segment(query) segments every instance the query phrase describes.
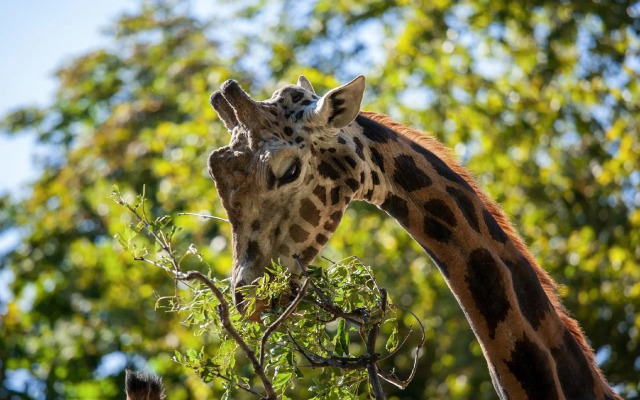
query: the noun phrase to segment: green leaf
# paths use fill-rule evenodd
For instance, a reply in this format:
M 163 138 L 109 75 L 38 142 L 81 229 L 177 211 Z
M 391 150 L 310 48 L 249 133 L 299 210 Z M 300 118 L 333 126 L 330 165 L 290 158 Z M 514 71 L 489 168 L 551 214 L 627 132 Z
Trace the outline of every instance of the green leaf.
M 342 317 L 338 321 L 336 334 L 334 337 L 335 353 L 341 356 L 349 356 L 349 336 L 348 331 L 346 328 L 346 322 Z
M 391 351 L 395 350 L 398 344 L 398 330 L 397 325 L 393 325 L 392 332 L 387 341 L 385 347 L 387 351 Z
M 288 371 L 284 372 L 280 372 L 274 376 L 273 380 L 273 384 L 274 388 L 277 388 L 286 385 L 292 377 L 294 372 Z

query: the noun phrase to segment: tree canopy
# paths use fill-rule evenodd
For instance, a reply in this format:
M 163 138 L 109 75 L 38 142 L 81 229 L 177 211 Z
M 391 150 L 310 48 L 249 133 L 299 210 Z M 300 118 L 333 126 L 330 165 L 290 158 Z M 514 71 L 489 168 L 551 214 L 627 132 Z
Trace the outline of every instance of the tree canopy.
M 0 304 L 0 398 L 122 398 L 125 366 L 155 371 L 164 377 L 169 399 L 214 398 L 222 389 L 206 385 L 172 359 L 175 350 L 217 345 L 211 338 L 203 344 L 182 324 L 180 315 L 153 310 L 159 296 L 173 293 L 173 283 L 164 272 L 132 262 L 112 237 L 132 220 L 108 198 L 115 183 L 124 194 L 145 191 L 154 212 L 203 211 L 225 216 L 206 168 L 209 151 L 228 142 L 226 130 L 208 104 L 209 94 L 228 78 L 237 79 L 256 99 L 268 98 L 274 90 L 304 74 L 320 93 L 361 73 L 368 78 L 363 109 L 387 113 L 399 121 L 429 131 L 451 147 L 491 196 L 501 203 L 540 263 L 559 284 L 564 303 L 582 326 L 609 381 L 626 397 L 637 396 L 640 389 L 640 120 L 640 3 L 621 0 L 576 2 L 541 0 L 522 2 L 502 0 L 425 1 L 273 0 L 216 1 L 212 17 L 196 16 L 188 0 L 143 1 L 136 12 L 122 15 L 108 30 L 112 45 L 72 59 L 57 72 L 58 88 L 50 107 L 23 107 L 3 117 L 0 128 L 5 136 L 35 133 L 39 142 L 54 149 L 27 199 L 0 196 L 0 234 L 20 234 L 22 243 L 2 256 L 0 274 L 10 293 Z M 385 388 L 392 399 L 436 398 L 487 399 L 496 398 L 480 348 L 459 307 L 430 259 L 395 222 L 370 205 L 353 203 L 323 254 L 334 259 L 357 254 L 396 301 L 411 308 L 424 321 L 427 339 L 415 381 L 402 393 Z M 181 244 L 197 243 L 215 273 L 223 276 L 229 273 L 231 255 L 229 226 L 186 216 L 174 217 L 183 230 Z M 409 371 L 412 360 L 400 357 L 395 360 L 397 371 Z M 299 384 L 296 398 L 306 398 L 307 385 Z

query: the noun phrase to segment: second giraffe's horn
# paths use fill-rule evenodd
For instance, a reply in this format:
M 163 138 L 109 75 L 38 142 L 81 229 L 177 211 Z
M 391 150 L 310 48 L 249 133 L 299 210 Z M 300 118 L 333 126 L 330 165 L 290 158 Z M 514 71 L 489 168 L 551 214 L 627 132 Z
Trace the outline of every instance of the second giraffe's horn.
M 257 118 L 257 114 L 260 110 L 259 106 L 251 99 L 247 93 L 245 93 L 237 82 L 233 80 L 228 80 L 222 84 L 220 91 L 224 97 L 234 110 L 237 118 L 239 122 L 247 126 L 253 125 L 253 121 Z

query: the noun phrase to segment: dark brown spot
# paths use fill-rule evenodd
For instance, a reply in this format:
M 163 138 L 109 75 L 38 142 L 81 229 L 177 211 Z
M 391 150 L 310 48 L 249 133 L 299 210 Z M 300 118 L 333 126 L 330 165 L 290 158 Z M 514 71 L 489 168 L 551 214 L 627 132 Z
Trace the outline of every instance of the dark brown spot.
M 303 228 L 296 224 L 293 224 L 289 229 L 289 233 L 291 237 L 296 243 L 300 243 L 305 241 L 309 237 L 309 233 L 303 229 Z
M 284 255 L 289 255 L 290 249 L 289 251 L 289 247 L 285 244 L 281 244 L 278 248 L 278 250 L 279 254 Z
M 301 262 L 304 264 L 310 263 L 318 253 L 319 252 L 316 248 L 312 247 L 308 247 L 302 252 L 301 257 Z
M 527 400 L 553 400 L 559 398 L 549 360 L 544 350 L 535 343 L 526 337 L 521 340 L 516 341 L 509 360 L 505 360 L 505 362 L 511 372 L 522 387 L 526 394 Z M 570 380 L 575 378 L 575 371 L 572 370 Z
M 324 245 L 327 243 L 328 239 L 325 235 L 321 234 L 318 234 L 316 237 L 316 242 L 320 244 L 320 245 Z
M 336 166 L 345 173 L 347 171 L 347 167 L 341 161 L 335 157 L 331 157 L 332 160 L 335 166 Z M 329 150 L 331 150 L 330 148 Z
M 556 371 L 561 384 L 562 391 L 567 399 L 596 399 L 595 394 L 593 390 L 594 384 L 588 362 L 582 350 L 569 330 L 565 328 L 563 343 L 558 347 L 550 349 L 556 364 Z
M 412 157 L 405 155 L 401 155 L 395 158 L 395 166 L 394 179 L 396 183 L 406 191 L 409 192 L 426 187 L 432 184 L 431 179 L 422 171 L 417 167 Z
M 301 104 L 302 106 L 306 106 L 312 103 L 314 101 L 310 100 L 304 100 Z
M 315 226 L 319 225 L 320 221 L 320 212 L 318 208 L 314 204 L 311 200 L 305 198 L 301 201 L 300 214 L 304 220 L 305 220 L 315 227 Z
M 296 121 L 300 120 L 300 118 L 301 120 L 304 114 L 304 110 L 301 110 L 297 112 L 295 116 Z
M 318 185 L 316 187 L 313 192 L 316 197 L 322 202 L 320 203 L 326 204 L 326 199 L 327 201 L 326 194 L 326 189 L 324 186 Z
M 304 140 L 301 136 L 297 136 L 295 139 L 295 142 L 299 144 L 300 143 L 304 141 Z
M 497 222 L 493 215 L 486 209 L 483 209 L 483 218 L 489 232 L 493 239 L 501 243 L 505 243 L 509 237 L 507 235 Z
M 381 155 L 376 149 L 372 147 L 370 150 L 372 158 L 373 163 L 379 167 L 381 173 L 385 173 L 384 162 L 383 158 Z
M 373 192 L 374 191 L 370 189 L 370 191 L 369 189 L 365 195 L 365 197 L 367 200 L 371 200 L 372 198 Z
M 384 202 L 380 207 L 381 209 L 385 211 L 391 216 L 397 220 L 400 224 L 406 227 L 409 225 L 409 212 L 407 202 L 403 199 L 395 195 L 391 194 L 386 198 Z
M 324 228 L 326 231 L 333 232 L 337 227 L 342 217 L 342 212 L 340 211 L 336 211 L 330 216 L 330 220 L 328 221 L 324 224 Z
M 379 177 L 377 173 L 374 170 L 371 174 L 372 181 L 373 185 L 379 185 L 380 183 Z
M 469 224 L 475 231 L 480 232 L 479 224 L 478 219 L 473 202 L 468 198 L 464 192 L 460 190 L 450 186 L 446 188 L 447 193 L 452 197 L 457 204 L 461 212 Z
M 471 252 L 467 265 L 467 273 L 465 277 L 465 282 L 467 283 L 478 310 L 485 320 L 489 331 L 489 335 L 491 339 L 495 339 L 495 332 L 499 323 L 505 320 L 511 307 L 507 298 L 501 272 L 492 254 L 486 248 L 479 248 Z
M 291 100 L 294 104 L 301 100 L 304 95 L 304 93 L 300 91 L 292 91 L 291 94 Z
M 354 168 L 356 165 L 356 161 L 352 158 L 349 156 L 345 156 L 344 159 L 351 168 Z
M 340 176 L 340 175 L 331 165 L 324 161 L 322 161 L 319 166 L 318 168 L 318 172 L 319 172 L 321 176 L 334 180 L 337 180 Z
M 456 221 L 455 216 L 453 212 L 445 202 L 439 199 L 433 199 L 424 204 L 424 208 L 428 213 L 437 218 L 443 221 L 452 227 L 456 227 Z
M 260 228 L 260 224 L 259 220 L 254 220 L 251 225 L 252 230 L 254 231 L 258 231 Z
M 284 127 L 284 131 L 285 135 L 290 136 L 294 135 L 293 134 L 293 132 L 292 128 L 287 126 L 288 127 Z
M 358 189 L 360 184 L 355 179 L 351 178 L 350 178 L 345 181 L 345 183 L 354 193 Z
M 469 184 L 459 175 L 455 172 L 440 158 L 430 151 L 424 148 L 416 143 L 412 143 L 411 148 L 415 151 L 419 153 L 430 163 L 437 173 L 450 181 L 461 184 L 470 190 L 473 190 Z
M 537 330 L 548 312 L 552 311 L 552 306 L 544 290 L 541 285 L 536 273 L 532 266 L 525 257 L 521 257 L 517 262 L 502 259 L 505 264 L 510 270 L 513 287 L 518 301 L 519 307 L 522 313 L 536 331 Z
M 346 144 L 346 140 L 341 136 L 340 137 L 339 135 L 337 140 L 339 144 Z
M 427 215 L 424 219 L 424 231 L 426 235 L 430 238 L 440 242 L 448 242 L 451 236 L 452 231 L 443 224 L 437 220 Z
M 366 173 L 362 172 L 360 174 L 360 183 L 364 184 L 365 180 L 365 174 Z
M 338 186 L 337 186 L 331 189 L 331 191 L 330 196 L 331 194 L 331 204 L 334 205 L 338 203 L 339 201 L 339 192 L 340 190 Z
M 364 161 L 365 159 L 365 157 L 363 151 L 363 145 L 359 138 L 356 137 L 353 139 L 356 146 L 355 150 L 357 155 L 360 159 Z
M 370 140 L 380 143 L 384 143 L 390 140 L 396 140 L 398 136 L 396 132 L 377 122 L 361 115 L 356 116 L 356 122 L 363 128 L 363 132 L 366 137 Z

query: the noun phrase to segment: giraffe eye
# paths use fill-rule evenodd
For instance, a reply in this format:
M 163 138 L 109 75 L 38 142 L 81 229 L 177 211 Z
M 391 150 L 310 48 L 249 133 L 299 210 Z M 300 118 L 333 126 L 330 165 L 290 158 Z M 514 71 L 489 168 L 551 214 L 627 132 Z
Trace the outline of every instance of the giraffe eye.
M 297 159 L 287 170 L 279 179 L 279 184 L 281 185 L 289 183 L 295 181 L 298 177 L 300 173 L 300 160 Z

